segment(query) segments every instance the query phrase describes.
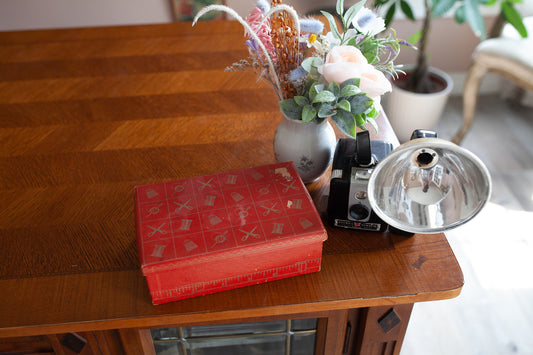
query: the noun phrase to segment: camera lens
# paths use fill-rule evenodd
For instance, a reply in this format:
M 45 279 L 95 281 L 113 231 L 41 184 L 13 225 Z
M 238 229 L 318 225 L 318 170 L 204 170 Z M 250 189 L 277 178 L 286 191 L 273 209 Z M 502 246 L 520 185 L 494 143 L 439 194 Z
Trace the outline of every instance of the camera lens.
M 356 204 L 351 206 L 349 210 L 350 216 L 356 220 L 363 220 L 369 217 L 369 213 L 370 213 L 369 209 L 365 206 L 361 204 Z

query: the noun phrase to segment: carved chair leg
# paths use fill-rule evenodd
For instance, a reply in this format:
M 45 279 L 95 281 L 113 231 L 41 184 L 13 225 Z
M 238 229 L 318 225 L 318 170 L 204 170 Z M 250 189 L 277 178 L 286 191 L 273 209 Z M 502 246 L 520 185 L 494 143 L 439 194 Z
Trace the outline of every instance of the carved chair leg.
M 484 65 L 475 61 L 470 68 L 465 83 L 463 94 L 463 124 L 452 139 L 452 142 L 459 145 L 470 128 L 474 118 L 479 88 L 482 77 L 486 74 L 488 70 Z

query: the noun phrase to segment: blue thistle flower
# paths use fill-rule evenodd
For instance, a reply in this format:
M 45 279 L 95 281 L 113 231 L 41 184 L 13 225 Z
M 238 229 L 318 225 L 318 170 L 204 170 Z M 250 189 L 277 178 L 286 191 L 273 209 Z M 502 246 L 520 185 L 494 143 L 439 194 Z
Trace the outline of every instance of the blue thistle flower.
M 316 19 L 312 18 L 306 18 L 298 20 L 300 21 L 300 27 L 302 32 L 318 34 L 323 32 L 324 24 L 320 21 Z
M 376 15 L 370 12 L 368 12 L 361 16 L 357 19 L 357 23 L 359 28 L 365 28 L 370 24 L 373 22 L 376 17 Z
M 308 73 L 302 66 L 298 66 L 298 67 L 290 72 L 288 78 L 290 82 L 295 83 L 305 78 L 305 75 L 306 77 Z
M 265 14 L 269 11 L 271 7 L 269 2 L 265 0 L 258 0 L 256 6 L 258 8 Z

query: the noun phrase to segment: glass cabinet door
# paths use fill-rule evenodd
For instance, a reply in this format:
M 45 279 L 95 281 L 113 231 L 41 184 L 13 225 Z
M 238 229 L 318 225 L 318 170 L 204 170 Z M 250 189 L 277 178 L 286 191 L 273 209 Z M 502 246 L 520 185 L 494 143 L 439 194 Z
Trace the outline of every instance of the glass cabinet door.
M 307 355 L 314 354 L 317 325 L 317 319 L 299 319 L 295 320 L 289 320 L 202 326 L 152 329 L 151 332 L 156 354 L 161 355 L 280 355 Z

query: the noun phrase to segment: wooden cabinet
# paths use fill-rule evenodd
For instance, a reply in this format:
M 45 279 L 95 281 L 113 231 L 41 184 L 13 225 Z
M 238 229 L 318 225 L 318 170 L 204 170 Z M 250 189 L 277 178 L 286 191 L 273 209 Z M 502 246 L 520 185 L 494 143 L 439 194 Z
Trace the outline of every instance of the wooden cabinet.
M 444 234 L 418 235 L 409 238 L 386 233 L 356 232 L 326 226 L 328 238 L 323 247 L 322 270 L 319 272 L 156 306 L 152 305 L 146 282 L 140 271 L 136 251 L 133 188 L 138 185 L 203 175 L 274 163 L 272 139 L 281 115 L 273 91 L 248 73 L 224 73 L 225 66 L 246 55 L 241 25 L 232 21 L 214 21 L 192 28 L 190 23 L 17 32 L 0 32 L 0 281 L 0 349 L 5 352 L 33 350 L 38 353 L 127 354 L 154 354 L 150 328 L 317 318 L 316 354 L 398 354 L 413 303 L 457 297 L 464 283 L 461 270 Z M 307 187 L 319 211 L 329 188 L 328 174 Z M 378 117 L 379 132 L 372 132 L 372 138 L 398 143 L 384 113 Z

